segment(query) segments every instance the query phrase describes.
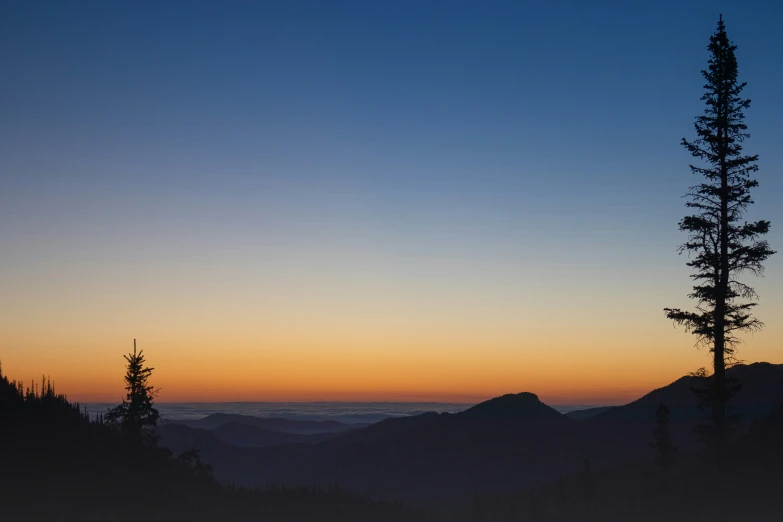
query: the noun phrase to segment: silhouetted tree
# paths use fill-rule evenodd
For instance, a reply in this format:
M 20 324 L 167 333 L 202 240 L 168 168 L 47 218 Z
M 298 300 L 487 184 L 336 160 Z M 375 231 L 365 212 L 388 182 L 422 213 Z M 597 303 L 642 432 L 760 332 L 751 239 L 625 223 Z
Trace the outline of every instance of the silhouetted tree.
M 181 462 L 194 471 L 195 476 L 210 478 L 212 477 L 212 465 L 203 462 L 200 457 L 199 451 L 194 446 L 190 449 L 183 452 L 177 457 L 177 461 Z
M 148 381 L 153 369 L 146 366 L 143 351 L 136 352 L 136 340 L 134 339 L 134 353 L 123 356 L 127 362 L 127 371 L 124 379 L 126 384 L 126 396 L 123 400 L 122 404 L 110 410 L 105 416 L 105 420 L 110 423 L 119 424 L 121 431 L 136 439 L 148 443 L 154 443 L 155 439 L 153 428 L 157 425 L 160 415 L 153 402 L 156 390 Z
M 657 453 L 657 462 L 663 468 L 667 468 L 676 456 L 678 449 L 672 442 L 668 426 L 670 410 L 662 401 L 656 410 L 656 426 L 653 430 L 654 441 L 649 444 Z
M 583 520 L 590 521 L 595 520 L 596 516 L 596 504 L 594 478 L 589 460 L 585 458 L 582 476 L 583 515 Z
M 482 522 L 485 518 L 485 504 L 482 498 L 478 495 L 474 495 L 471 506 L 470 519 L 471 522 Z
M 529 520 L 534 521 L 538 519 L 538 499 L 534 490 L 530 490 L 529 495 L 530 498 L 529 503 Z
M 708 346 L 713 356 L 713 368 L 703 400 L 710 405 L 712 421 L 712 439 L 719 457 L 727 440 L 726 404 L 732 394 L 726 379 L 726 370 L 735 360 L 735 346 L 739 341 L 738 332 L 758 330 L 764 325 L 750 313 L 758 297 L 754 289 L 737 278 L 745 272 L 759 276 L 763 271 L 763 262 L 774 253 L 762 237 L 768 232 L 771 222 L 762 220 L 750 223 L 742 220 L 746 209 L 751 203 L 750 190 L 759 184 L 749 176 L 758 170 L 757 155 L 743 155 L 742 142 L 749 137 L 743 111 L 750 106 L 750 100 L 740 97 L 746 83 L 739 83 L 735 46 L 729 41 L 721 15 L 715 35 L 710 36 L 708 68 L 701 73 L 707 81 L 702 99 L 706 105 L 704 114 L 696 118 L 695 126 L 697 137 L 694 141 L 682 140 L 682 144 L 693 156 L 701 161 L 701 166 L 690 165 L 692 172 L 703 176 L 705 180 L 689 189 L 687 206 L 695 212 L 679 221 L 679 229 L 688 233 L 688 239 L 679 249 L 693 255 L 687 265 L 695 270 L 691 277 L 696 283 L 689 297 L 696 301 L 696 311 L 666 308 L 666 316 L 696 335 L 698 344 Z
M 568 498 L 565 483 L 562 477 L 557 480 L 557 501 L 559 517 L 559 520 L 564 520 L 567 516 L 567 508 Z

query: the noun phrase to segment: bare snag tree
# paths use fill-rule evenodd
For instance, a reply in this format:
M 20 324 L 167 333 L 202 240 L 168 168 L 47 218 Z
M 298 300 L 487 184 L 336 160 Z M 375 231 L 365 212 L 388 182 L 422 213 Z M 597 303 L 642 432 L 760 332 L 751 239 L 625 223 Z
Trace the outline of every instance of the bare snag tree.
M 687 265 L 693 269 L 694 291 L 687 296 L 696 301 L 695 312 L 666 307 L 666 316 L 697 337 L 697 344 L 708 347 L 712 355 L 713 366 L 703 398 L 710 410 L 712 421 L 710 438 L 719 455 L 726 443 L 727 427 L 726 404 L 733 392 L 726 379 L 726 369 L 736 362 L 735 349 L 740 340 L 738 334 L 760 329 L 764 324 L 751 314 L 758 299 L 755 289 L 738 279 L 743 274 L 762 275 L 764 268 L 762 263 L 775 253 L 763 237 L 769 230 L 771 222 L 763 220 L 748 222 L 744 220 L 745 211 L 753 202 L 749 192 L 759 184 L 750 176 L 758 170 L 758 156 L 743 154 L 743 142 L 750 137 L 744 119 L 744 110 L 750 107 L 750 100 L 740 96 L 746 84 L 738 82 L 738 69 L 735 54 L 736 47 L 727 37 L 724 21 L 720 16 L 716 33 L 710 37 L 708 69 L 701 71 L 706 81 L 701 99 L 706 103 L 705 112 L 695 120 L 696 139 L 692 141 L 683 138 L 682 144 L 701 164 L 689 166 L 692 172 L 704 178 L 702 182 L 689 189 L 687 207 L 694 211 L 679 222 L 679 229 L 688 233 L 688 240 L 679 248 L 690 255 Z

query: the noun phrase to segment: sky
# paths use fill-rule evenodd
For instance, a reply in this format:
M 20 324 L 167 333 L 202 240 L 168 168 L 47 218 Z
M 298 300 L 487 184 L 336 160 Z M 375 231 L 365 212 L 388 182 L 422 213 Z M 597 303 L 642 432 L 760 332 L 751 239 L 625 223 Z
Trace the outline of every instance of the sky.
M 0 3 L 0 355 L 5 373 L 27 382 L 45 373 L 74 401 L 120 401 L 124 359 L 135 338 L 145 353 L 162 401 L 429 400 L 471 402 L 510 392 L 532 391 L 551 404 L 625 402 L 710 363 L 708 353 L 694 348 L 694 338 L 665 320 L 663 307 L 689 307 L 687 258 L 677 254 L 686 188 L 696 182 L 680 139 L 694 137 L 693 118 L 700 114 L 707 41 L 722 12 L 752 104 L 746 115 L 751 135 L 745 150 L 761 155 L 750 219 L 772 220 L 771 245 L 783 251 L 782 40 L 776 36 L 783 21 L 781 2 L 464 2 L 454 1 L 304 2 L 48 2 L 7 0 Z M 753 281 L 761 297 L 756 315 L 768 325 L 739 348 L 741 360 L 783 362 L 783 253 L 769 259 L 765 278 Z

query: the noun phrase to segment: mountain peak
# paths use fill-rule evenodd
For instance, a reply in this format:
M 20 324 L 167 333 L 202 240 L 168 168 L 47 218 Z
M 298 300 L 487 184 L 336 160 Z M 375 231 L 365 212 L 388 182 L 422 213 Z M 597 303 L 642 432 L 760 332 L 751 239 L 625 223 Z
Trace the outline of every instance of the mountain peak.
M 543 420 L 563 417 L 560 413 L 541 402 L 536 394 L 528 392 L 513 394 L 506 394 L 481 403 L 466 410 L 459 415 L 469 418 L 488 420 L 494 419 L 503 420 Z

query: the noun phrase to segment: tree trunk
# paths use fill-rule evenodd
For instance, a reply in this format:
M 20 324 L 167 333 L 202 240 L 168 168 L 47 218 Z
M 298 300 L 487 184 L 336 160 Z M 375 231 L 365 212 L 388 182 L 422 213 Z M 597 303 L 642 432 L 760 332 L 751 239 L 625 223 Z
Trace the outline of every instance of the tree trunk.
M 721 458 L 726 442 L 726 429 L 725 416 L 727 399 L 726 394 L 725 330 L 726 308 L 729 280 L 728 237 L 729 222 L 728 215 L 728 171 L 726 163 L 728 131 L 728 101 L 726 92 L 719 92 L 718 123 L 718 138 L 721 182 L 720 235 L 720 264 L 718 285 L 716 289 L 714 352 L 714 368 L 712 397 L 713 401 L 712 410 L 715 441 L 716 463 L 719 470 L 721 466 Z

